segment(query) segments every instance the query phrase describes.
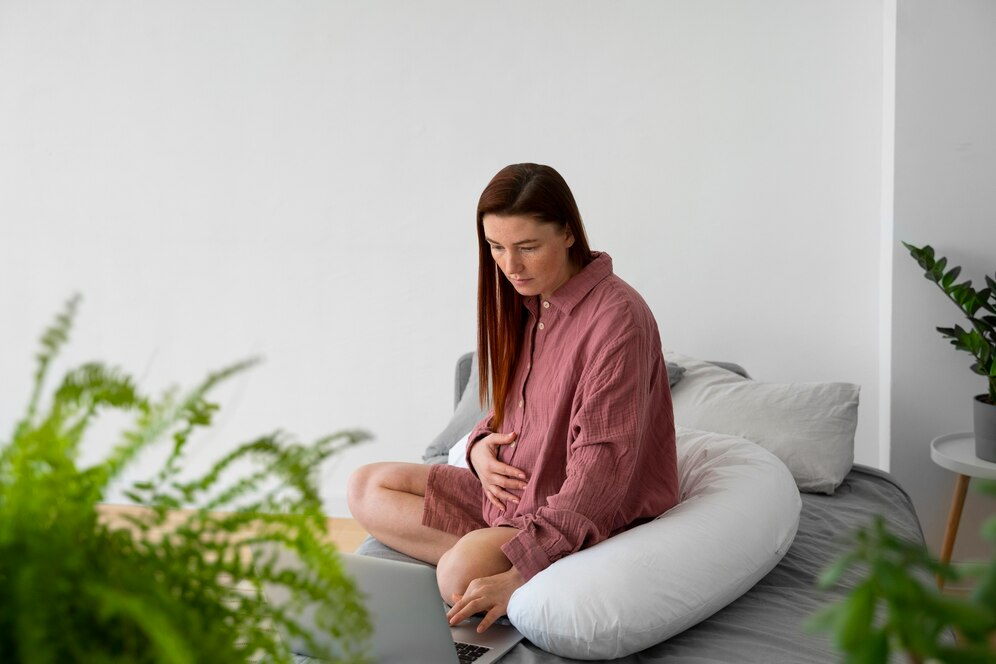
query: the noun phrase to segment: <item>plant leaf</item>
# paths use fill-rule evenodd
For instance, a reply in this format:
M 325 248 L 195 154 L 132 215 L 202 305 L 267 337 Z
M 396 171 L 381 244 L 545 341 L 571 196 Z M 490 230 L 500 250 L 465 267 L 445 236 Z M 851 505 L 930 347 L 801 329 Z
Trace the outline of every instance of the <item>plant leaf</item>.
M 950 287 L 962 270 L 960 266 L 956 266 L 945 274 L 941 281 L 941 286 L 946 289 Z M 942 263 L 946 264 L 946 259 L 943 259 L 937 263 L 940 265 Z
M 822 589 L 828 589 L 837 584 L 840 578 L 844 573 L 848 569 L 857 561 L 858 557 L 857 552 L 852 551 L 834 561 L 829 567 L 822 572 L 817 582 L 817 586 Z
M 985 634 L 996 628 L 996 614 L 987 607 L 978 605 L 960 598 L 937 594 L 933 596 L 929 602 L 936 613 L 945 618 L 948 623 L 968 634 Z
M 880 630 L 876 630 L 864 641 L 860 644 L 860 648 L 845 659 L 847 664 L 887 664 L 890 650 L 888 636 L 887 632 Z
M 842 605 L 838 603 L 823 608 L 805 620 L 803 626 L 805 631 L 812 633 L 828 632 L 833 630 L 839 622 L 842 614 Z
M 13 439 L 17 439 L 22 431 L 31 425 L 35 415 L 50 363 L 68 340 L 70 331 L 76 316 L 78 306 L 81 300 L 81 295 L 76 293 L 65 304 L 62 312 L 56 316 L 56 321 L 44 331 L 41 341 L 43 350 L 36 356 L 37 364 L 32 387 L 32 392 L 24 418 L 16 425 Z
M 873 584 L 869 581 L 865 581 L 857 587 L 844 601 L 843 618 L 836 636 L 837 643 L 842 650 L 849 651 L 853 650 L 868 638 L 872 630 L 876 601 L 876 594 Z

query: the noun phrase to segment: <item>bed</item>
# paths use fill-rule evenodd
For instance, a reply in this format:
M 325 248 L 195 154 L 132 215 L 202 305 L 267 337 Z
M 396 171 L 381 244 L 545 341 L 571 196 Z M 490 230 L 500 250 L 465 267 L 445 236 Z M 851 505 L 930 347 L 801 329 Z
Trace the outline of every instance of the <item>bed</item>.
M 830 592 L 817 589 L 814 583 L 823 569 L 847 548 L 847 534 L 881 514 L 893 532 L 910 540 L 923 542 L 922 532 L 909 496 L 889 474 L 850 462 L 831 492 L 801 492 L 802 504 L 796 536 L 778 564 L 748 591 L 701 622 L 664 641 L 614 661 L 625 662 L 764 662 L 821 663 L 841 660 L 825 635 L 808 633 L 802 628 L 805 620 L 823 606 L 845 595 L 849 587 L 847 581 Z M 448 460 L 445 451 L 476 416 L 476 392 L 470 379 L 475 367 L 471 353 L 458 359 L 455 382 L 455 417 L 426 452 L 426 463 L 440 463 Z M 508 664 L 549 663 L 580 661 L 545 652 L 526 639 L 502 660 Z M 365 555 L 418 562 L 368 537 L 358 551 Z M 709 363 L 736 374 L 736 380 L 749 380 L 747 372 L 733 363 Z M 679 368 L 669 363 L 669 373 Z

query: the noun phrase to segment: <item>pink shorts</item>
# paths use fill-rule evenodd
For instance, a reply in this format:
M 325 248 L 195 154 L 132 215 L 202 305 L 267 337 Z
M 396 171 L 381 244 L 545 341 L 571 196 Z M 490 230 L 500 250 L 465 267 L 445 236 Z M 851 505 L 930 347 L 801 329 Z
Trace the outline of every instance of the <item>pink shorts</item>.
M 430 466 L 427 483 L 421 524 L 426 526 L 447 532 L 461 537 L 469 532 L 490 526 L 483 517 L 484 497 L 481 482 L 469 469 L 440 464 Z

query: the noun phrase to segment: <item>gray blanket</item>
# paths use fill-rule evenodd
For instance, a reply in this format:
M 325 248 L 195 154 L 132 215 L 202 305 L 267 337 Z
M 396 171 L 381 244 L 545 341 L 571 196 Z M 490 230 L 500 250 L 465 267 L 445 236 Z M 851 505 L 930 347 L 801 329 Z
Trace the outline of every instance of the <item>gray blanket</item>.
M 910 498 L 887 473 L 856 465 L 834 495 L 802 494 L 803 505 L 797 537 L 783 560 L 750 591 L 703 622 L 642 652 L 615 661 L 624 663 L 659 662 L 696 664 L 745 662 L 798 664 L 836 662 L 842 660 L 824 634 L 808 634 L 801 625 L 820 608 L 844 595 L 847 586 L 827 592 L 815 588 L 816 579 L 825 567 L 847 548 L 847 537 L 855 528 L 868 522 L 876 514 L 881 514 L 896 534 L 915 541 L 924 541 Z M 525 640 L 501 660 L 503 664 L 547 664 L 576 661 L 549 654 Z M 412 560 L 370 538 L 360 548 L 360 553 L 403 560 Z

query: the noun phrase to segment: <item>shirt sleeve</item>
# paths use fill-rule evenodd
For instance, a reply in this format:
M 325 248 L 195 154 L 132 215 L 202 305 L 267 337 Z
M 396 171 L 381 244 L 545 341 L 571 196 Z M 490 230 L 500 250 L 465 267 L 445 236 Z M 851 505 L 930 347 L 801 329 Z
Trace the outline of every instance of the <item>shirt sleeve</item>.
M 476 477 L 479 476 L 470 461 L 470 456 L 473 446 L 482 439 L 493 433 L 494 410 L 492 407 L 484 419 L 479 422 L 470 433 L 466 447 L 466 454 L 467 466 Z
M 648 366 L 647 341 L 640 333 L 631 330 L 604 348 L 585 369 L 580 380 L 570 423 L 569 448 L 565 480 L 559 491 L 548 498 L 547 504 L 533 513 L 513 518 L 511 525 L 522 531 L 503 546 L 502 550 L 526 581 L 560 558 L 603 540 L 610 535 L 613 522 L 628 492 L 639 455 L 639 446 L 649 404 L 652 367 Z

